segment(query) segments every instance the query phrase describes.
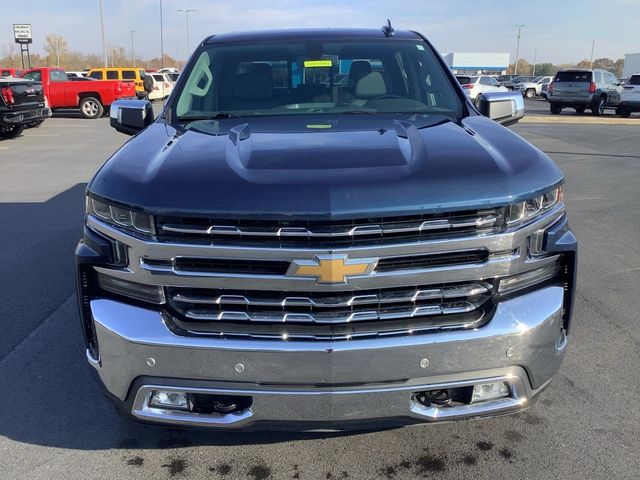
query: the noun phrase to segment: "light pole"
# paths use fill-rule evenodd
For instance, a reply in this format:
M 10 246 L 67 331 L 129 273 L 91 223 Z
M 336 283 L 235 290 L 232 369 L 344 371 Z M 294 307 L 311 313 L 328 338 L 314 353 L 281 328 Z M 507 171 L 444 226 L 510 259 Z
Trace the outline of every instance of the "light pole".
M 161 68 L 164 68 L 164 55 L 163 34 L 163 2 L 164 1 L 160 0 L 160 37 L 161 59 Z
M 179 9 L 176 11 L 180 12 L 184 12 L 185 14 L 186 21 L 187 43 L 187 57 L 189 56 L 190 52 L 190 44 L 189 23 L 189 13 L 192 13 L 197 11 L 193 9 Z
M 520 42 L 521 32 L 522 28 L 526 25 L 516 25 L 514 26 L 518 28 L 517 41 L 516 54 L 515 58 L 514 71 L 514 75 L 518 74 L 517 73 L 518 63 L 519 57 L 518 59 L 519 53 L 519 46 Z
M 590 60 L 590 69 L 594 68 L 593 67 L 593 59 L 594 51 L 595 39 L 592 39 L 591 42 L 592 42 Z
M 108 66 L 108 62 L 107 49 L 105 35 L 104 19 L 103 8 L 103 1 L 99 0 L 100 17 L 102 34 L 103 53 L 104 63 L 104 67 L 107 68 Z
M 133 62 L 133 66 L 135 69 L 136 65 L 135 53 L 134 44 L 134 36 L 135 30 L 131 30 L 131 55 Z

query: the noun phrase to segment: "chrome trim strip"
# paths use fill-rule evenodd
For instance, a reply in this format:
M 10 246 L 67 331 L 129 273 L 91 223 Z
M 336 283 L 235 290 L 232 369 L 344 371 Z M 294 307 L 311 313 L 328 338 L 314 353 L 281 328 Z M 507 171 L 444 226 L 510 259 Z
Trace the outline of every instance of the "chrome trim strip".
M 217 225 L 199 227 L 178 226 L 170 224 L 162 225 L 162 230 L 167 232 L 202 235 L 223 235 L 272 237 L 285 238 L 289 237 L 326 238 L 339 238 L 369 235 L 380 235 L 413 232 L 419 233 L 425 231 L 444 229 L 471 227 L 486 227 L 496 224 L 501 217 L 493 214 L 479 214 L 481 215 L 447 219 L 448 218 L 409 222 L 399 221 L 390 225 L 401 225 L 406 222 L 407 226 L 389 226 L 373 224 L 364 224 L 342 230 L 320 231 L 314 231 L 304 227 L 281 227 L 276 230 L 262 229 L 250 229 L 233 226 Z

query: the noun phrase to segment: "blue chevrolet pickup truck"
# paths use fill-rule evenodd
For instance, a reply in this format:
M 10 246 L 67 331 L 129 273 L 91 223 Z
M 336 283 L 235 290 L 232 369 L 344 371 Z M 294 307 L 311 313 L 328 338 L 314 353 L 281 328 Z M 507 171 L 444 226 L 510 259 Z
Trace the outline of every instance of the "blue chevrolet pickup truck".
M 563 198 L 563 174 L 549 157 L 500 124 L 514 123 L 524 115 L 522 96 L 510 93 L 485 94 L 474 107 L 433 46 L 418 32 L 394 31 L 389 24 L 381 30 L 291 30 L 213 35 L 198 45 L 161 114 L 156 119 L 148 101 L 118 101 L 111 106 L 110 125 L 133 137 L 102 166 L 87 187 L 85 229 L 76 251 L 78 299 L 87 357 L 108 397 L 122 414 L 137 421 L 167 425 L 235 429 L 338 430 L 445 421 L 522 412 L 551 381 L 566 351 L 575 287 L 577 241 L 568 225 Z

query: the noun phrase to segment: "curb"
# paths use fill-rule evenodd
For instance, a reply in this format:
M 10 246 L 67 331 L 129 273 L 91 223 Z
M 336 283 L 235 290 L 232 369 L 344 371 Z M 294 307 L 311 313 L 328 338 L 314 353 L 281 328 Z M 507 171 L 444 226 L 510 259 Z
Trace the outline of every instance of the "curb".
M 525 115 L 525 117 L 520 120 L 520 123 L 535 123 L 558 124 L 581 124 L 604 125 L 633 125 L 640 126 L 640 117 L 631 118 L 609 117 L 595 117 L 572 115 L 562 116 L 564 115 Z

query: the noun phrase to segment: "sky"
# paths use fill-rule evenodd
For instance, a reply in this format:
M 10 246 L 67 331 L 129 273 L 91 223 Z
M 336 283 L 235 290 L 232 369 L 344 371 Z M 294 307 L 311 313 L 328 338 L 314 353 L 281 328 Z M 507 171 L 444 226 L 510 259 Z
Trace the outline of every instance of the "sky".
M 417 30 L 424 34 L 442 54 L 453 52 L 509 52 L 513 61 L 516 49 L 517 25 L 523 24 L 519 57 L 530 61 L 560 63 L 573 63 L 590 57 L 592 40 L 595 40 L 594 58 L 607 57 L 617 59 L 628 53 L 640 52 L 640 37 L 637 33 L 640 22 L 640 0 L 534 0 L 530 2 L 517 1 L 377 0 L 242 0 L 103 0 L 107 44 L 131 50 L 131 30 L 135 30 L 134 41 L 136 56 L 144 58 L 160 57 L 160 6 L 162 2 L 165 53 L 183 60 L 187 55 L 186 15 L 177 9 L 192 9 L 197 11 L 189 14 L 190 50 L 206 36 L 217 33 L 275 28 L 324 27 L 366 27 L 379 28 L 389 17 L 396 29 Z M 102 54 L 99 0 L 40 0 L 33 2 L 14 0 L 0 0 L 0 55 L 13 40 L 12 24 L 17 23 L 31 23 L 33 32 L 32 52 L 43 53 L 44 37 L 51 32 L 63 36 L 71 49 L 87 53 Z

